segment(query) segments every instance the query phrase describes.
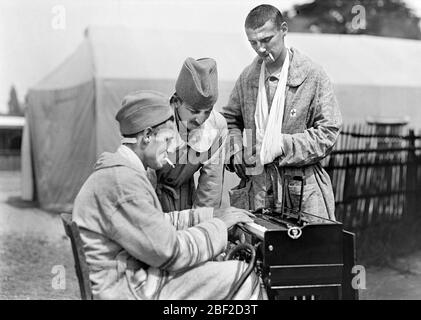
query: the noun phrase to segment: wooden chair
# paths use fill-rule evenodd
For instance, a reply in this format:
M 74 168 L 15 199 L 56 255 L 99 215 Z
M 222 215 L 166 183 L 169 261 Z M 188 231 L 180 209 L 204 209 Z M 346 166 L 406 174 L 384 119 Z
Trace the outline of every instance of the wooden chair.
M 89 268 L 87 264 L 85 254 L 83 248 L 83 244 L 80 235 L 79 229 L 76 223 L 72 219 L 71 214 L 62 213 L 61 216 L 66 235 L 70 238 L 75 264 L 75 269 L 79 284 L 80 292 L 82 300 L 92 300 L 93 298 L 90 280 L 89 279 Z

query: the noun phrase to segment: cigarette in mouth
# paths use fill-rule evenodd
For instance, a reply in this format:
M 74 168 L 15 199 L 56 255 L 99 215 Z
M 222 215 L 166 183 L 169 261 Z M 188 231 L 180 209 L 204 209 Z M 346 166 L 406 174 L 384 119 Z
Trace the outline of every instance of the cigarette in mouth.
M 165 157 L 164 160 L 173 168 L 175 168 L 175 166 L 168 157 Z
M 272 61 L 276 61 L 275 60 L 272 54 L 269 52 L 268 55 Z

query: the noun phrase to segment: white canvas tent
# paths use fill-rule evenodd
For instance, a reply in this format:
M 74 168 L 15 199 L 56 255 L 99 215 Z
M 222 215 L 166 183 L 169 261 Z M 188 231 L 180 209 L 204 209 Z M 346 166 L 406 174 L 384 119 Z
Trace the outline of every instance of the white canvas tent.
M 72 55 L 28 92 L 27 128 L 22 147 L 22 180 L 25 187 L 22 195 L 24 199 L 37 199 L 43 208 L 60 211 L 69 209 L 81 185 L 91 172 L 97 156 L 104 151 L 114 151 L 119 143 L 118 125 L 114 118 L 124 95 L 133 90 L 152 89 L 164 92 L 169 96 L 173 93 L 175 81 L 184 59 L 189 56 L 196 58 L 213 57 L 218 63 L 220 96 L 216 108 L 220 109 L 226 102 L 236 79 L 244 67 L 252 61 L 254 54 L 244 34 L 221 34 L 160 30 L 140 30 L 121 27 L 92 27 L 87 30 L 84 40 Z M 421 114 L 418 110 L 418 103 L 421 99 L 421 41 L 391 39 L 363 36 L 351 36 L 312 34 L 289 34 L 288 44 L 299 49 L 324 67 L 333 80 L 345 121 L 362 121 L 368 116 L 395 116 L 400 113 L 410 116 L 413 123 L 421 123 Z

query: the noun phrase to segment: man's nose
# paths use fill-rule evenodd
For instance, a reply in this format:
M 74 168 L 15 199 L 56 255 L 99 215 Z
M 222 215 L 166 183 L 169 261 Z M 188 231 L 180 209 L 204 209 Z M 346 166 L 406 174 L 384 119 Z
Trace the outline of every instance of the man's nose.
M 194 121 L 196 124 L 200 126 L 204 122 L 202 117 L 199 116 L 195 118 Z
M 266 52 L 266 48 L 261 44 L 258 44 L 258 52 L 261 53 L 265 53 Z
M 195 119 L 198 124 L 201 125 L 205 122 L 207 116 L 205 115 L 207 114 L 202 114 L 200 115 Z

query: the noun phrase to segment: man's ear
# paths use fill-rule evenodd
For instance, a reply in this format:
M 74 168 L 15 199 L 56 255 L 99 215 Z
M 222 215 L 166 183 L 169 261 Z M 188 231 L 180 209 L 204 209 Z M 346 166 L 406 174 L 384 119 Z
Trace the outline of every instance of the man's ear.
M 138 140 L 140 141 L 142 145 L 146 145 L 150 143 L 152 134 L 153 134 L 153 129 L 150 127 L 149 127 L 145 129 L 141 135 Z
M 284 37 L 288 32 L 288 26 L 287 22 L 283 22 L 281 25 L 281 30 L 284 34 Z

